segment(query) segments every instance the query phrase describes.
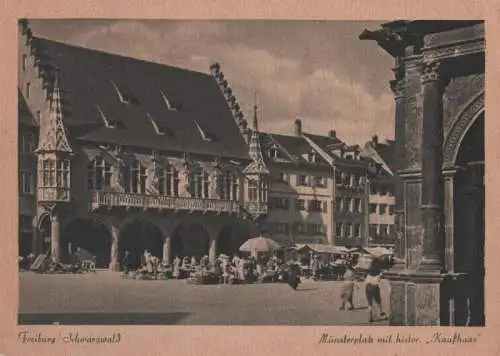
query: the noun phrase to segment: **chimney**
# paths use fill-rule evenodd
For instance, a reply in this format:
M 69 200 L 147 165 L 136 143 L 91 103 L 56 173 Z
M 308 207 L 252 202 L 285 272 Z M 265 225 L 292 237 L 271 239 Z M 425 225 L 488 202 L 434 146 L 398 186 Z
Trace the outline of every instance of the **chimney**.
M 300 119 L 296 119 L 294 125 L 294 132 L 295 136 L 302 136 L 302 123 Z
M 334 130 L 330 130 L 328 133 L 328 137 L 332 138 L 336 138 L 336 131 Z
M 372 138 L 372 146 L 374 147 L 378 146 L 378 136 L 376 135 L 375 134 Z
M 212 75 L 215 76 L 219 75 L 220 71 L 220 65 L 217 61 L 210 66 L 210 70 Z

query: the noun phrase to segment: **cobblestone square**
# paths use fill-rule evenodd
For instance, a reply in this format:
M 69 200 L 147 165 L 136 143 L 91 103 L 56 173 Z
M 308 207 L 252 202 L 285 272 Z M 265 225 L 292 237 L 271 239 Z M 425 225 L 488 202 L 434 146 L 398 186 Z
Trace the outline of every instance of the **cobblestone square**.
M 107 325 L 120 324 L 165 325 L 368 325 L 368 313 L 363 283 L 359 283 L 359 289 L 355 290 L 354 300 L 356 309 L 352 311 L 339 311 L 339 298 L 342 282 L 325 281 L 317 282 L 306 280 L 300 285 L 298 291 L 294 291 L 286 284 L 216 285 L 188 285 L 185 280 L 161 280 L 155 281 L 124 279 L 120 278 L 119 274 L 106 271 L 97 271 L 97 273 L 69 275 L 45 275 L 28 272 L 20 273 L 19 324 L 82 324 Z M 388 307 L 389 287 L 385 280 L 381 287 L 384 307 Z M 379 325 L 387 322 L 373 324 Z

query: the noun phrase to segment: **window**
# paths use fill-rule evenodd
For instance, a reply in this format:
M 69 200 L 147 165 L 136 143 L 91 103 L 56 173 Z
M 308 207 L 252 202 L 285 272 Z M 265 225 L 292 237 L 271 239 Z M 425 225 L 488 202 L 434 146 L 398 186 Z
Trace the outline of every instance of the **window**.
M 22 56 L 22 71 L 25 71 L 27 66 L 27 56 L 28 55 L 24 54 Z
M 358 181 L 358 179 L 356 175 L 354 174 L 352 174 L 350 178 L 350 185 L 351 187 L 357 185 Z
M 275 174 L 275 181 L 283 183 L 287 183 L 288 181 L 288 177 L 286 173 L 282 172 L 277 172 L 279 173 Z
M 335 171 L 335 184 L 337 185 L 341 185 L 342 183 L 342 174 L 337 168 Z
M 394 215 L 394 207 L 395 209 L 394 205 L 389 205 L 389 215 Z
M 321 212 L 322 208 L 322 202 L 318 200 L 309 200 L 308 203 L 308 211 L 311 212 Z
M 380 187 L 380 194 L 383 195 L 387 195 L 388 191 L 387 190 L 387 185 L 385 184 L 381 184 Z
M 380 225 L 380 236 L 385 237 L 387 237 L 389 234 L 389 226 L 385 224 L 381 224 L 383 225 Z
M 87 188 L 90 190 L 102 190 L 106 187 L 109 187 L 111 184 L 112 170 L 112 166 L 101 157 L 96 157 L 93 161 L 88 164 L 87 171 Z
M 347 224 L 346 222 L 346 227 L 345 232 L 348 238 L 352 238 L 353 236 L 353 227 L 352 223 L 348 222 Z
M 387 210 L 387 205 L 385 204 L 380 204 L 379 209 L 379 214 L 382 215 L 386 214 Z
M 69 165 L 69 161 L 67 160 L 58 160 L 57 163 L 57 171 L 56 175 L 57 179 L 57 186 L 60 187 L 65 188 L 69 188 L 69 176 L 70 172 Z
M 336 226 L 336 236 L 339 237 L 343 236 L 343 224 L 341 223 L 337 223 Z
M 172 165 L 167 165 L 158 169 L 158 190 L 160 195 L 173 196 L 179 196 L 179 191 L 178 187 L 179 183 L 179 173 Z
M 339 212 L 341 212 L 343 210 L 342 207 L 342 199 L 340 198 L 336 198 L 335 203 L 336 207 L 336 211 Z
M 347 204 L 346 204 L 348 207 L 349 212 L 354 213 L 355 211 L 355 199 L 353 198 L 347 198 L 346 201 L 347 199 Z
M 350 183 L 350 174 L 346 173 L 344 173 L 343 176 L 342 181 L 342 185 L 344 186 L 348 186 Z
M 325 228 L 323 224 L 316 224 L 312 223 L 306 225 L 306 233 L 309 235 L 324 235 L 325 233 Z
M 302 223 L 298 222 L 296 223 L 295 224 L 295 229 L 294 229 L 296 233 L 301 234 L 304 232 L 304 225 Z
M 376 184 L 375 183 L 371 183 L 370 186 L 370 192 L 372 195 L 376 195 L 378 194 L 377 189 L 378 188 Z
M 20 146 L 21 153 L 31 153 L 35 151 L 36 147 L 36 138 L 34 134 L 32 133 L 25 133 L 19 136 L 21 141 L 20 144 L 21 148 Z
M 258 199 L 258 186 L 257 181 L 253 180 L 250 180 L 249 182 L 248 189 L 248 193 L 249 201 L 257 201 Z
M 133 193 L 144 194 L 146 185 L 146 170 L 138 160 L 128 171 L 127 177 L 126 181 L 127 183 L 125 188 L 128 193 Z
M 217 187 L 217 193 L 220 199 L 233 200 L 237 200 L 237 187 L 238 183 L 236 175 L 231 171 L 229 170 L 218 176 Z
M 271 197 L 270 200 L 270 209 L 281 210 L 288 210 L 289 208 L 289 199 L 285 197 Z
M 324 201 L 323 203 L 322 210 L 323 213 L 327 213 L 328 211 L 328 201 Z
M 305 200 L 303 199 L 297 199 L 296 202 L 296 211 L 304 211 L 305 209 Z
M 360 233 L 361 227 L 359 223 L 355 223 L 354 226 L 354 236 L 356 237 L 360 237 Z
M 68 160 L 62 160 L 44 159 L 41 164 L 41 174 L 42 178 L 41 185 L 43 187 L 56 187 L 69 188 L 70 184 L 70 164 Z
M 209 190 L 209 177 L 207 173 L 202 169 L 198 169 L 193 172 L 189 174 L 189 190 L 192 197 L 201 198 L 208 198 Z
M 377 204 L 370 204 L 369 207 L 370 214 L 375 214 L 377 211 Z
M 327 181 L 325 177 L 320 177 L 318 176 L 313 178 L 313 186 L 316 187 L 321 187 L 325 188 L 327 184 Z
M 298 176 L 298 178 L 297 185 L 300 186 L 307 186 L 307 177 L 305 175 L 302 175 Z
M 25 92 L 26 98 L 29 98 L 30 96 L 30 87 L 31 85 L 29 81 L 28 83 L 27 81 L 26 86 Z
M 35 191 L 35 176 L 34 172 L 26 171 L 21 171 L 20 178 L 20 187 L 19 189 L 21 194 L 28 195 L 33 195 Z
M 362 212 L 361 199 L 354 199 L 354 212 L 356 213 L 360 213 Z
M 369 229 L 369 234 L 371 238 L 374 238 L 378 236 L 377 229 L 378 229 L 376 224 L 370 224 Z

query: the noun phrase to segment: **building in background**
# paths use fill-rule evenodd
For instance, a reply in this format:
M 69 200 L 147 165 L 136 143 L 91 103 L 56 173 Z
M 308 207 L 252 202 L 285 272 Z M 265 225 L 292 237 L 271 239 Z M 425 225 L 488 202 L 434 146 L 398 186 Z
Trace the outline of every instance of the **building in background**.
M 368 177 L 369 207 L 368 205 L 369 214 L 369 228 L 368 237 L 370 245 L 387 245 L 394 246 L 396 240 L 395 209 L 395 185 L 394 178 L 395 174 L 393 165 L 395 150 L 395 142 L 391 140 L 387 140 L 383 143 L 379 142 L 378 136 L 373 136 L 372 140 L 366 143 L 360 155 L 369 161 Z

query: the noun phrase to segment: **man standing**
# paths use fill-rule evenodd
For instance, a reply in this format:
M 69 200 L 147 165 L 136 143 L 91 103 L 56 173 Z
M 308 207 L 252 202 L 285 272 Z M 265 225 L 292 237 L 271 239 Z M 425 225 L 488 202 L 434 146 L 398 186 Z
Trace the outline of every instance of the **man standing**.
M 374 305 L 378 308 L 379 312 L 379 316 L 378 320 L 382 320 L 385 319 L 386 315 L 383 310 L 382 305 L 381 299 L 380 286 L 379 286 L 382 273 L 380 266 L 380 262 L 375 259 L 372 263 L 371 267 L 368 271 L 365 280 L 365 287 L 366 297 L 368 302 L 369 314 L 369 323 L 375 321 L 373 309 Z

